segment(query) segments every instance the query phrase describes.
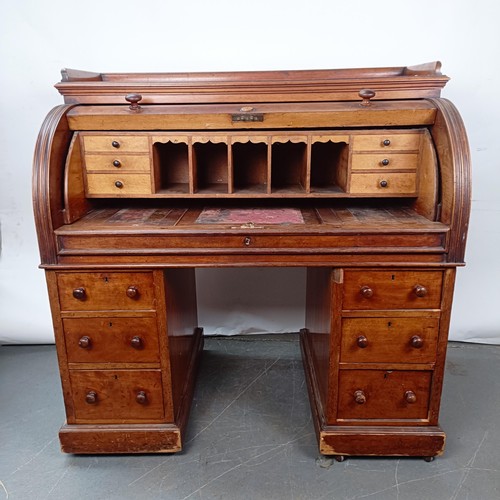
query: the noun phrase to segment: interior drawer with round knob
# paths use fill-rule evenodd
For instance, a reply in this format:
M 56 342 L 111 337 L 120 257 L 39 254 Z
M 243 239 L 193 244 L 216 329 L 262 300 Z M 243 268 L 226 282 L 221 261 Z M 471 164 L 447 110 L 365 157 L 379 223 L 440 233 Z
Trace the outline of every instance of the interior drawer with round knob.
M 387 154 L 381 153 L 375 153 L 371 154 L 365 153 L 360 154 L 352 154 L 351 167 L 354 170 L 379 170 L 383 171 L 398 170 L 416 170 L 418 165 L 419 154 L 400 154 L 389 153 Z
M 111 153 L 118 152 L 140 152 L 149 153 L 149 139 L 147 135 L 106 134 L 99 135 L 81 134 L 83 142 L 83 149 L 85 153 L 102 152 L 107 152 Z
M 340 370 L 338 420 L 404 420 L 408 419 L 417 420 L 427 420 L 432 371 L 377 370 Z
M 155 306 L 153 280 L 153 274 L 149 272 L 132 272 L 128 273 L 102 272 L 62 272 L 57 274 L 57 280 L 61 311 L 108 310 L 153 310 Z
M 151 195 L 153 191 L 152 186 L 152 176 L 148 173 L 129 173 L 117 171 L 113 173 L 87 173 L 86 178 L 86 192 L 88 197 L 97 196 L 104 196 L 109 197 L 120 196 L 138 196 Z
M 359 195 L 382 196 L 395 196 L 399 195 L 410 196 L 415 196 L 417 193 L 417 179 L 416 172 L 381 172 L 379 173 L 352 173 L 349 185 L 349 193 Z
M 77 363 L 107 362 L 112 363 L 159 363 L 159 350 L 156 317 L 124 317 L 90 318 L 63 318 L 63 324 L 68 362 Z
M 85 156 L 85 166 L 87 172 L 111 172 L 115 174 L 119 172 L 150 172 L 150 159 L 149 155 L 134 155 L 130 154 L 126 155 L 114 154 L 115 155 L 103 154 L 89 154 Z
M 439 309 L 441 301 L 442 271 L 416 271 L 406 270 L 368 271 L 346 270 L 344 274 L 343 299 L 343 309 L 347 310 L 422 309 Z
M 421 135 L 422 135 L 419 131 L 407 133 L 393 133 L 392 131 L 382 132 L 384 131 L 373 134 L 354 134 L 352 140 L 352 151 L 375 151 L 379 150 L 392 151 L 418 151 L 420 147 Z
M 414 317 L 366 317 L 361 318 L 342 318 L 342 333 L 340 362 L 369 363 L 435 363 L 437 344 L 437 339 L 439 322 L 438 318 Z
M 138 420 L 161 421 L 164 417 L 164 409 L 161 376 L 161 370 L 71 370 L 70 374 L 76 423 L 81 423 L 91 421 L 95 423 L 104 422 L 124 423 Z

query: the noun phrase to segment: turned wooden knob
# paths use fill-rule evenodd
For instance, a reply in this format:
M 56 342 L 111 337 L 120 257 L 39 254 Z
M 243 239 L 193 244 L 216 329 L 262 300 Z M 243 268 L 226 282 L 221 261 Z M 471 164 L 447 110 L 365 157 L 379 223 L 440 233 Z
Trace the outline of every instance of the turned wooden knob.
M 360 292 L 361 295 L 366 298 L 371 298 L 373 295 L 373 291 L 370 287 L 365 285 L 361 287 Z
M 356 390 L 354 393 L 354 398 L 356 403 L 359 404 L 365 404 L 366 402 L 366 396 L 362 390 Z
M 119 180 L 118 180 L 114 182 L 115 186 L 116 187 L 120 189 L 123 188 L 123 182 Z
M 139 336 L 135 336 L 131 339 L 130 344 L 131 346 L 136 349 L 140 349 L 142 347 L 143 343 L 142 338 Z
M 361 105 L 364 106 L 371 106 L 372 104 L 370 100 L 374 97 L 375 97 L 376 93 L 372 90 L 368 89 L 362 89 L 358 94 L 362 99 Z
M 417 335 L 411 336 L 410 343 L 413 348 L 421 348 L 423 345 L 423 339 Z
M 415 286 L 413 290 L 416 296 L 418 297 L 422 297 L 426 296 L 428 292 L 426 288 L 427 287 L 425 287 L 421 285 L 415 285 Z
M 117 141 L 115 140 L 111 142 L 112 147 L 119 149 L 118 148 L 120 147 L 120 143 Z
M 381 160 L 381 165 L 385 166 L 389 165 L 390 161 L 390 160 L 386 158 Z
M 91 341 L 90 337 L 86 336 L 82 336 L 79 340 L 78 344 L 80 348 L 86 349 L 90 347 L 91 345 Z
M 368 345 L 368 340 L 366 336 L 362 335 L 358 336 L 356 343 L 357 342 L 358 347 L 362 348 L 366 348 Z
M 382 141 L 382 145 L 388 147 L 386 146 L 390 146 L 391 143 L 390 139 L 385 139 Z
M 142 100 L 142 95 L 133 93 L 134 94 L 129 94 L 125 96 L 125 100 L 130 103 L 129 109 L 132 111 L 138 111 L 142 108 L 141 107 L 138 103 Z
M 386 188 L 388 185 L 388 181 L 384 180 L 381 180 L 379 184 L 381 186 L 379 187 Z
M 86 403 L 91 404 L 96 404 L 97 402 L 97 393 L 94 391 L 90 391 L 86 394 L 85 399 Z
M 136 399 L 137 403 L 142 404 L 146 404 L 147 402 L 147 396 L 145 391 L 139 391 L 136 395 Z
M 409 390 L 405 392 L 404 397 L 407 403 L 412 404 L 416 403 L 417 399 L 416 395 L 413 391 Z
M 79 300 L 85 300 L 86 298 L 86 291 L 84 287 L 80 287 L 73 290 L 73 297 Z
M 115 159 L 112 163 L 114 167 L 118 168 L 121 167 L 121 164 L 120 160 L 116 159 Z
M 137 287 L 135 286 L 129 286 L 126 291 L 126 295 L 130 298 L 137 298 L 139 294 L 139 291 Z

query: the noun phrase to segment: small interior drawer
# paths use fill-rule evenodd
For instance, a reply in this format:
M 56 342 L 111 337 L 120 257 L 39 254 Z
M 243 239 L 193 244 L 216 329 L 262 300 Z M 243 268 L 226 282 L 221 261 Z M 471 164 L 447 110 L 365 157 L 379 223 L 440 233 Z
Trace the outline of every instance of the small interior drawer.
M 161 376 L 161 370 L 71 370 L 70 375 L 75 413 L 77 423 L 83 421 L 123 423 L 140 420 L 151 421 L 158 421 L 164 419 L 164 409 Z
M 379 173 L 353 173 L 351 177 L 349 190 L 350 194 L 355 194 L 378 195 L 384 196 L 393 195 L 403 195 L 414 196 L 417 192 L 417 180 L 416 173 L 407 173 L 381 172 Z
M 341 370 L 339 384 L 339 400 L 338 419 L 345 420 L 385 420 L 392 419 L 400 420 L 413 419 L 424 420 L 428 419 L 428 408 L 432 375 L 431 371 L 364 370 L 363 370 Z
M 152 179 L 150 174 L 132 174 L 118 171 L 115 173 L 90 173 L 86 175 L 87 183 L 87 194 L 90 196 L 117 196 L 140 195 L 148 195 L 152 194 Z
M 87 172 L 113 172 L 115 175 L 120 172 L 135 172 L 139 171 L 150 172 L 150 159 L 149 155 L 135 155 L 129 154 L 125 155 L 115 154 L 87 154 L 85 157 L 85 165 Z
M 63 324 L 68 362 L 79 363 L 107 362 L 112 363 L 139 363 L 144 362 L 159 363 L 159 350 L 156 317 L 122 317 L 92 318 L 87 317 L 83 318 L 63 318 Z
M 149 139 L 147 135 L 142 136 L 138 135 L 114 134 L 106 134 L 98 135 L 82 134 L 83 144 L 83 149 L 85 153 L 102 152 L 114 153 L 131 152 L 138 152 L 149 153 Z
M 438 318 L 414 317 L 387 317 L 383 318 L 364 317 L 360 318 L 342 318 L 342 335 L 340 361 L 352 363 L 433 363 L 436 359 L 437 340 L 439 322 Z
M 344 274 L 343 299 L 343 310 L 372 310 L 377 309 L 381 310 L 400 309 L 439 309 L 441 301 L 442 271 L 415 271 L 407 270 L 401 271 L 397 270 L 391 271 L 366 271 L 346 270 Z
M 96 310 L 150 310 L 154 308 L 153 274 L 148 272 L 112 273 L 63 272 L 57 274 L 57 280 L 61 310 L 65 311 Z
M 408 153 L 397 154 L 393 153 L 386 154 L 380 153 L 364 153 L 360 154 L 352 154 L 351 167 L 354 170 L 381 170 L 385 171 L 390 170 L 417 170 L 419 156 L 418 154 Z
M 390 151 L 418 151 L 420 147 L 421 133 L 419 132 L 401 133 L 395 133 L 391 131 L 387 131 L 373 134 L 359 134 L 353 135 L 352 146 L 352 151 L 375 151 L 379 150 Z

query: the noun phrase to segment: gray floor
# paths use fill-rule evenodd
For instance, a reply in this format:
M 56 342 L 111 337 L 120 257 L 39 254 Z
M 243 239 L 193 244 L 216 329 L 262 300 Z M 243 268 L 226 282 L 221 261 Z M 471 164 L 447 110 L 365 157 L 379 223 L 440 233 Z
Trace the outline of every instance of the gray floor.
M 499 500 L 500 494 L 500 347 L 450 343 L 440 423 L 448 434 L 446 455 L 430 463 L 414 458 L 350 458 L 342 464 L 319 458 L 310 414 L 297 336 L 275 336 L 207 339 L 184 452 L 175 455 L 73 456 L 60 453 L 57 432 L 63 420 L 63 409 L 54 346 L 0 346 L 0 499 L 239 499 L 368 499 L 379 500 L 404 499 Z

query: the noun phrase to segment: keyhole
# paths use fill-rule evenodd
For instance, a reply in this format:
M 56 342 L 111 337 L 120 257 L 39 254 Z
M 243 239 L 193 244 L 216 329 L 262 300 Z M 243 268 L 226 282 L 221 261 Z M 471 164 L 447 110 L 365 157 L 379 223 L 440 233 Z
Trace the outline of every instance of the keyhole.
M 388 327 L 391 327 L 392 326 L 392 322 L 390 320 L 388 323 Z
M 112 322 L 109 322 L 109 327 L 111 328 L 113 326 Z
M 391 281 L 392 279 L 394 282 L 395 278 L 395 275 L 392 275 L 391 277 Z
M 104 277 L 104 282 L 107 283 L 109 282 L 108 277 Z

